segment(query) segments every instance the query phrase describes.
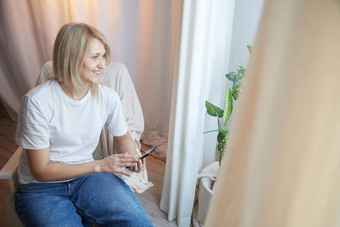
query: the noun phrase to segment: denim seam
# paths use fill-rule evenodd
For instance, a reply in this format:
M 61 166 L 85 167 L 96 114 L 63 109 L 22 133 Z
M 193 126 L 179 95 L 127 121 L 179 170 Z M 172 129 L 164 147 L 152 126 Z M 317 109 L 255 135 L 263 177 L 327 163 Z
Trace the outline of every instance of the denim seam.
M 86 212 L 86 210 L 85 210 L 72 198 L 74 193 L 77 191 L 82 184 L 86 176 L 84 176 L 76 179 L 79 181 L 76 185 L 76 187 L 72 188 L 72 192 L 70 189 L 69 194 L 69 198 L 73 203 L 76 207 L 78 212 L 82 212 L 81 215 L 86 215 L 86 217 L 93 219 L 93 221 L 97 223 L 98 224 L 95 217 Z M 72 184 L 73 185 L 71 182 L 70 185 Z
M 88 217 L 94 220 L 91 220 L 91 222 L 93 221 L 98 224 L 102 224 L 100 223 L 98 223 L 95 217 L 86 212 L 76 201 L 71 198 L 70 199 L 76 207 L 78 211 L 82 212 L 81 215 L 82 217 L 82 215 L 86 215 L 86 219 Z

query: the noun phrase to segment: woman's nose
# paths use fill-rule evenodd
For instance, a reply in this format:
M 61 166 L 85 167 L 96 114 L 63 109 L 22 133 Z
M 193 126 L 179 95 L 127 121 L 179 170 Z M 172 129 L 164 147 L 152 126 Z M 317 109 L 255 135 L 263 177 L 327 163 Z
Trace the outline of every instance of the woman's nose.
M 98 64 L 98 67 L 102 69 L 106 68 L 105 67 L 106 59 L 104 58 L 100 58 L 100 60 Z

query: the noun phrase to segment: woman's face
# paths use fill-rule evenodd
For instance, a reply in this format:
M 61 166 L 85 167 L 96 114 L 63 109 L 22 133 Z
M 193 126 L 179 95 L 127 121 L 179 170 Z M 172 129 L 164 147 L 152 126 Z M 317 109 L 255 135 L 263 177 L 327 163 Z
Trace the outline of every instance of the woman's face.
M 106 51 L 104 46 L 102 42 L 97 39 L 93 38 L 94 39 L 91 39 L 86 55 L 85 53 L 84 61 L 81 68 L 80 73 L 81 78 L 85 84 L 89 85 L 94 83 L 98 83 L 99 82 L 100 74 L 101 70 L 105 68 L 106 61 L 105 57 L 106 55 Z

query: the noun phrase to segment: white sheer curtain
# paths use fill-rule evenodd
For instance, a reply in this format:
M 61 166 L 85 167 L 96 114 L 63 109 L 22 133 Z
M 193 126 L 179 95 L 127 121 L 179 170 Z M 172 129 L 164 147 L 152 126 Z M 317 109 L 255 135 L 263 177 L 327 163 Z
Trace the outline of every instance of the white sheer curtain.
M 317 227 L 340 227 L 340 175 L 340 123 L 339 119 L 340 113 L 340 70 L 339 66 L 340 52 L 340 0 L 290 0 L 284 1 L 266 0 L 263 15 L 253 50 L 238 107 L 236 111 L 227 149 L 228 155 L 224 158 L 206 222 L 206 226 L 219 227 L 237 226 L 244 227 L 300 227 L 304 226 Z
M 226 83 L 224 76 L 228 68 L 229 57 L 233 19 L 234 5 L 234 0 L 196 1 L 189 1 L 183 1 L 181 19 L 180 23 L 181 31 L 179 35 L 179 40 L 176 52 L 176 58 L 174 75 L 168 149 L 167 163 L 162 195 L 160 205 L 162 209 L 168 213 L 168 219 L 172 220 L 177 217 L 178 226 L 190 226 L 196 183 L 197 174 L 201 166 L 205 139 L 203 135 L 206 112 L 204 105 L 205 101 L 209 96 L 213 98 L 216 103 L 220 103 L 223 91 L 225 91 Z M 216 136 L 210 146 L 212 148 L 211 155 L 214 156 L 214 149 L 216 142 Z
M 112 61 L 119 61 L 126 65 L 130 73 L 143 109 L 146 127 L 144 137 L 153 136 L 166 137 L 168 130 L 172 77 L 170 73 L 172 43 L 172 10 L 176 11 L 173 7 L 171 1 L 164 1 L 150 0 L 146 1 L 118 0 L 103 0 L 99 1 L 89 0 L 52 0 L 36 1 L 4 0 L 0 3 L 0 94 L 1 100 L 13 119 L 16 119 L 20 99 L 29 89 L 33 87 L 43 64 L 52 59 L 52 48 L 57 32 L 62 25 L 69 22 L 84 22 L 96 27 L 106 36 L 112 49 Z

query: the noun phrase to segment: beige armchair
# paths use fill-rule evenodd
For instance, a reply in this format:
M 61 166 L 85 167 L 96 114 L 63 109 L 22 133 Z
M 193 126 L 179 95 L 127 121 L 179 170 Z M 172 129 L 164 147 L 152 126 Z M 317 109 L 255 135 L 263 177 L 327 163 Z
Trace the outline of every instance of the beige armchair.
M 139 141 L 144 129 L 144 120 L 142 110 L 133 84 L 129 74 L 125 66 L 121 63 L 116 62 L 112 62 L 102 71 L 101 83 L 114 89 L 121 98 L 123 109 L 128 127 L 128 130 L 135 144 L 136 152 L 141 155 L 140 150 L 141 146 Z M 15 211 L 14 202 L 15 194 L 18 183 L 18 179 L 16 170 L 18 165 L 22 148 L 18 148 L 17 150 L 10 159 L 0 171 L 0 179 L 7 179 L 9 183 L 11 193 L 6 199 L 6 226 L 15 227 L 23 226 Z M 113 136 L 108 131 L 105 127 L 104 127 L 101 133 L 100 140 L 96 149 L 93 155 L 96 160 L 101 159 L 110 155 L 116 153 Z M 142 193 L 154 184 L 148 182 L 147 171 L 146 169 L 140 173 L 135 173 L 132 177 L 124 179 L 129 186 L 137 193 Z M 37 81 L 37 85 L 38 85 L 48 80 L 53 75 L 52 62 L 51 60 L 44 65 Z

